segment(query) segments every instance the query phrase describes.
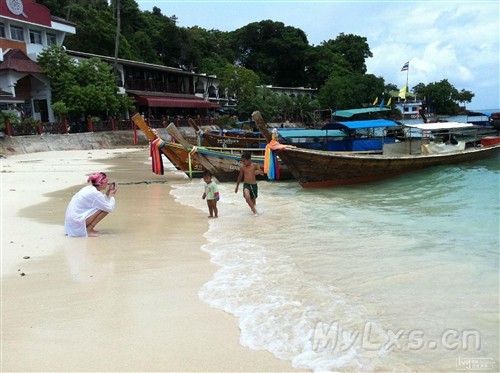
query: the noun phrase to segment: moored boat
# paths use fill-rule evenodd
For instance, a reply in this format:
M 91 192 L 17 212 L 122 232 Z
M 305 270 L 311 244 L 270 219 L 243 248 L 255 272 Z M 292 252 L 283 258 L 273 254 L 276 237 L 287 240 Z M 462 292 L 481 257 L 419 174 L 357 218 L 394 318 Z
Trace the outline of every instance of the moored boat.
M 165 141 L 164 145 L 161 149 L 162 152 L 174 166 L 177 169 L 183 172 L 189 177 L 200 177 L 205 170 L 201 164 L 195 159 L 194 160 L 181 144 Z M 139 113 L 132 116 L 133 122 L 141 129 L 151 143 L 159 138 L 155 131 L 150 128 Z
M 288 167 L 294 178 L 298 180 L 302 187 L 326 187 L 367 182 L 384 179 L 434 166 L 467 162 L 471 162 L 497 155 L 500 149 L 500 145 L 470 147 L 465 150 L 465 144 L 460 145 L 460 150 L 456 150 L 452 147 L 441 152 L 437 149 L 430 149 L 428 154 L 407 152 L 408 148 L 421 149 L 414 143 L 418 141 L 421 146 L 430 139 L 425 136 L 418 140 L 408 143 L 402 142 L 387 145 L 393 148 L 391 154 L 359 154 L 306 149 L 290 148 L 280 152 L 279 156 Z M 272 136 L 266 126 L 260 113 L 256 111 L 251 116 L 268 142 L 272 140 Z M 433 130 L 439 129 L 437 122 Z
M 482 127 L 480 132 L 486 136 L 498 136 L 500 132 L 500 112 L 497 108 L 496 110 L 489 110 L 467 111 L 467 122 Z
M 167 132 L 178 142 L 184 146 L 187 152 L 216 178 L 221 182 L 232 182 L 236 181 L 242 164 L 241 157 L 243 152 L 245 151 L 251 154 L 252 161 L 260 165 L 263 170 L 265 149 L 261 148 L 231 148 L 209 147 L 201 147 L 190 145 L 178 130 L 172 122 L 167 128 Z M 281 180 L 294 179 L 286 166 L 281 161 L 280 166 L 280 174 L 277 179 Z M 264 175 L 257 175 L 258 179 L 263 179 L 267 181 L 268 177 Z
M 245 148 L 254 148 L 265 147 L 266 142 L 265 138 L 258 133 L 243 131 L 238 131 L 241 133 L 230 133 L 222 131 L 222 133 L 214 133 L 210 131 L 205 131 L 198 127 L 193 119 L 189 119 L 188 122 L 195 131 L 198 137 L 198 144 L 192 144 L 197 145 L 215 147 Z

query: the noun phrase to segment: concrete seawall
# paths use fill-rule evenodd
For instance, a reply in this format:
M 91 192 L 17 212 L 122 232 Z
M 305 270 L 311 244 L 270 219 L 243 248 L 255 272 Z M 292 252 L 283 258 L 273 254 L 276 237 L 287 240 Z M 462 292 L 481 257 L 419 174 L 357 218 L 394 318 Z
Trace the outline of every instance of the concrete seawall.
M 5 156 L 18 154 L 53 151 L 76 150 L 101 149 L 108 149 L 124 147 L 143 147 L 148 145 L 148 140 L 142 131 L 137 130 L 137 144 L 134 144 L 134 133 L 131 129 L 124 131 L 114 131 L 87 133 L 65 134 L 49 134 L 22 136 L 4 137 L 0 138 L 0 155 Z M 159 137 L 165 140 L 171 139 L 164 128 L 157 130 Z M 184 135 L 194 135 L 194 131 L 190 128 L 183 128 Z

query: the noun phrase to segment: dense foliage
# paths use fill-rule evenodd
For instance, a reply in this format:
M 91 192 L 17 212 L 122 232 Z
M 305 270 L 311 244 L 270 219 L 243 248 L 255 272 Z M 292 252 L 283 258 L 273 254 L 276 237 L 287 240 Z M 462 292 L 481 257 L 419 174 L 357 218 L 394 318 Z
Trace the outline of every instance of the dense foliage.
M 82 61 L 75 61 L 66 54 L 63 48 L 54 45 L 41 53 L 38 59 L 43 71 L 51 81 L 53 108 L 58 115 L 70 114 L 74 118 L 90 115 L 101 115 L 105 113 L 110 115 L 131 109 L 131 100 L 127 97 L 117 93 L 116 79 L 111 67 L 106 63 L 97 58 L 93 58 Z
M 164 15 L 159 7 L 153 7 L 152 11 L 141 11 L 135 0 L 83 0 L 76 2 L 69 0 L 37 0 L 49 8 L 53 14 L 77 23 L 77 33 L 66 37 L 65 45 L 69 49 L 109 56 L 115 56 L 117 19 L 122 20 L 118 46 L 118 57 L 128 59 L 183 68 L 198 72 L 217 75 L 224 87 L 231 88 L 238 97 L 240 113 L 247 113 L 258 97 L 263 97 L 262 92 L 258 93 L 255 86 L 248 88 L 258 80 L 260 84 L 288 87 L 301 86 L 319 89 L 318 100 L 322 108 L 350 108 L 373 102 L 380 94 L 395 89 L 393 84 L 386 84 L 382 78 L 367 74 L 366 59 L 373 56 L 365 37 L 343 33 L 316 46 L 310 45 L 304 32 L 300 29 L 270 20 L 254 22 L 231 32 L 204 29 L 196 26 L 186 28 L 177 26 L 177 17 Z M 445 80 L 425 85 L 421 83 L 412 90 L 421 98 L 427 98 L 433 109 L 442 114 L 453 114 L 462 105 L 471 101 L 474 94 L 466 90 L 459 91 Z M 282 114 L 289 111 L 289 106 L 283 101 L 280 110 Z

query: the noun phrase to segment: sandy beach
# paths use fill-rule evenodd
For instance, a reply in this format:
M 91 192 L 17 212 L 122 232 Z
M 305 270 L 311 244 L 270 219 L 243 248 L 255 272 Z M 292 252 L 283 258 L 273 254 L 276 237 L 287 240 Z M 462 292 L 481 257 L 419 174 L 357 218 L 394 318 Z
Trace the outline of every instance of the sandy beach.
M 198 296 L 199 287 L 211 279 L 217 268 L 200 248 L 205 242 L 203 235 L 208 226 L 206 213 L 176 203 L 170 193 L 170 184 L 189 182 L 183 174 L 167 169 L 163 177 L 152 173 L 147 149 L 127 149 L 60 151 L 17 155 L 2 158 L 1 187 L 2 260 L 1 315 L 1 372 L 30 371 L 48 372 L 77 371 L 81 372 L 164 371 L 292 371 L 290 363 L 276 358 L 266 351 L 254 351 L 239 345 L 239 331 L 236 318 L 201 301 Z M 118 182 L 117 208 L 96 227 L 103 235 L 95 238 L 70 238 L 64 235 L 63 226 L 65 210 L 71 196 L 86 184 L 86 175 L 98 171 L 106 171 L 111 181 Z

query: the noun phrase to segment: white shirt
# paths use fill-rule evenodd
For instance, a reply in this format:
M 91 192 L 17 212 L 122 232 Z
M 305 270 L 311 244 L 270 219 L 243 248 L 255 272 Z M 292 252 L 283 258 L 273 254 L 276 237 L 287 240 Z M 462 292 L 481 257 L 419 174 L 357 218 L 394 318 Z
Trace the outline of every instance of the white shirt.
M 115 207 L 115 199 L 113 196 L 108 198 L 93 186 L 90 185 L 83 188 L 73 196 L 67 208 L 64 227 L 65 233 L 69 236 L 74 237 L 87 236 L 86 219 L 95 213 L 100 210 L 108 212 L 112 212 Z

